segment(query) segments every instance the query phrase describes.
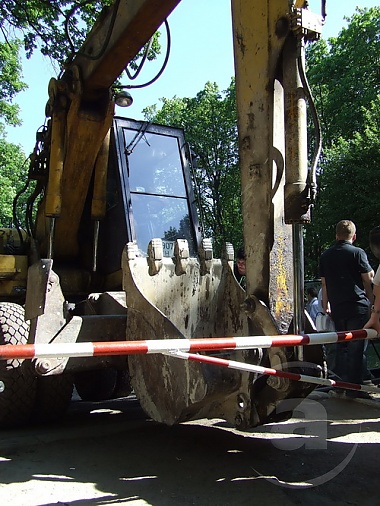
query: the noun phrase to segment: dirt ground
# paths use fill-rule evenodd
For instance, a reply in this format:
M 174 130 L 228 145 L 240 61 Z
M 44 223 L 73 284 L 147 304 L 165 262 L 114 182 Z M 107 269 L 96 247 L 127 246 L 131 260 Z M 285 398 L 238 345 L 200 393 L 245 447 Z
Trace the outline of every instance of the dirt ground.
M 380 503 L 379 485 L 380 475 L 380 399 L 373 401 L 355 401 L 342 399 L 325 392 L 314 392 L 300 406 L 290 421 L 260 427 L 248 432 L 240 432 L 228 426 L 221 420 L 204 420 L 167 427 L 148 420 L 133 397 L 100 404 L 74 401 L 66 419 L 58 425 L 0 432 L 0 503 L 16 506 L 85 505 L 173 506 L 276 505 L 340 506 L 347 505 L 373 506 Z

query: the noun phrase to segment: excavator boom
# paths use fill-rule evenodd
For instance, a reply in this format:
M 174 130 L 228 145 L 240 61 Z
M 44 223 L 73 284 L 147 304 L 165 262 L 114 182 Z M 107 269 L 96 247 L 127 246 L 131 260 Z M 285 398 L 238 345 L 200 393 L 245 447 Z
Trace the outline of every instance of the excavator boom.
M 108 90 L 129 63 L 149 40 L 176 6 L 180 3 L 180 0 L 134 0 L 117 0 L 112 7 L 103 10 L 81 49 L 74 57 L 71 64 L 79 67 L 83 87 L 86 98 L 90 99 L 103 90 Z

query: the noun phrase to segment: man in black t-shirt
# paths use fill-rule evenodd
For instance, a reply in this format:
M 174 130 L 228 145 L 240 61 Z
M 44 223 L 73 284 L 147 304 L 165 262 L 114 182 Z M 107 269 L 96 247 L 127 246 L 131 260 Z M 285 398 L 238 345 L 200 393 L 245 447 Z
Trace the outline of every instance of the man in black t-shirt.
M 342 220 L 336 226 L 336 243 L 322 254 L 320 260 L 320 271 L 322 287 L 322 304 L 323 312 L 328 313 L 331 309 L 331 316 L 334 322 L 336 331 L 340 331 L 361 329 L 367 321 L 373 297 L 371 284 L 374 273 L 368 261 L 367 256 L 363 249 L 356 247 L 352 244 L 356 238 L 356 228 L 353 222 L 348 220 Z M 345 381 L 360 384 L 363 380 L 363 372 L 366 368 L 363 363 L 365 344 L 364 339 L 347 343 L 339 343 L 336 348 L 336 358 L 335 373 Z M 347 391 L 347 395 L 353 395 L 357 392 Z

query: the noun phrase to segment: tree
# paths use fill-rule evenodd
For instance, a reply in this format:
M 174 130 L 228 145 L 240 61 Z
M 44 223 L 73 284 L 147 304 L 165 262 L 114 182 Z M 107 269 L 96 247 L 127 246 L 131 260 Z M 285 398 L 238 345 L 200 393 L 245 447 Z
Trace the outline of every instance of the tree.
M 233 80 L 227 90 L 220 92 L 217 84 L 208 82 L 203 89 L 193 98 L 181 98 L 175 97 L 171 99 L 162 98 L 162 107 L 159 111 L 156 105 L 147 108 L 143 111 L 147 120 L 183 128 L 185 136 L 196 156 L 196 160 L 194 164 L 194 184 L 199 203 L 200 214 L 203 219 L 204 235 L 213 237 L 215 250 L 219 255 L 221 246 L 227 241 L 232 243 L 237 247 L 242 244 L 242 223 L 240 199 L 240 179 L 238 159 L 237 123 L 236 114 L 235 85 Z
M 380 158 L 380 96 L 370 105 L 370 109 L 361 111 L 364 118 L 363 132 L 355 132 L 352 139 L 347 140 L 340 138 L 331 148 L 327 149 L 319 179 L 319 195 L 313 215 L 313 224 L 307 232 L 309 251 L 308 257 L 309 261 L 309 272 L 314 270 L 314 275 L 318 274 L 318 264 L 311 262 L 313 258 L 318 259 L 321 252 L 333 242 L 335 235 L 335 224 L 342 219 L 351 219 L 357 226 L 357 239 L 356 244 L 367 250 L 370 258 L 375 262 L 368 248 L 369 231 L 375 226 L 379 224 L 380 206 L 377 190 L 380 186 L 380 172 L 379 168 Z M 314 250 L 315 256 L 310 253 L 310 245 Z
M 12 39 L 22 33 L 25 50 L 28 57 L 39 47 L 41 53 L 61 62 L 70 51 L 70 39 L 76 39 L 81 43 L 88 29 L 88 25 L 91 24 L 102 7 L 110 4 L 112 0 L 77 2 L 66 0 L 57 0 L 53 2 L 42 0 L 4 0 L 0 6 L 1 20 L 0 27 L 5 39 Z
M 376 189 L 380 187 L 380 172 L 379 168 L 380 156 L 380 95 L 371 105 L 369 110 L 363 108 L 364 125 L 361 132 L 356 132 L 350 140 L 341 139 L 327 152 L 328 164 L 323 172 L 322 179 L 324 200 L 329 202 L 329 214 L 337 218 L 342 212 L 342 207 L 358 226 L 358 244 L 365 248 L 368 244 L 369 230 L 378 224 L 378 218 L 380 214 L 380 205 Z M 326 218 L 325 205 L 321 210 L 321 218 Z M 344 195 L 339 187 L 343 182 L 344 188 Z
M 15 40 L 10 42 L 0 42 L 0 154 L 0 185 L 1 189 L 0 200 L 0 226 L 7 227 L 14 225 L 13 218 L 13 210 L 12 205 L 14 197 L 24 184 L 26 177 L 27 171 L 24 164 L 25 160 L 25 156 L 20 147 L 6 141 L 4 130 L 4 125 L 13 125 L 15 126 L 20 124 L 19 113 L 19 105 L 11 104 L 16 94 L 27 87 L 25 83 L 21 81 L 21 65 L 19 55 L 20 41 Z
M 25 156 L 20 147 L 11 143 L 7 142 L 4 138 L 0 138 L 0 185 L 1 189 L 0 198 L 0 227 L 7 227 L 14 226 L 12 202 L 14 198 L 24 185 L 27 177 L 27 168 L 25 164 Z
M 21 65 L 19 55 L 20 42 L 15 40 L 7 43 L 0 43 L 0 123 L 2 119 L 4 124 L 16 126 L 20 124 L 19 113 L 19 106 L 11 103 L 17 93 L 27 88 L 27 84 L 21 81 Z M 0 128 L 0 134 L 2 134 L 2 130 Z
M 3 0 L 0 6 L 0 29 L 6 41 L 22 36 L 24 46 L 28 59 L 37 48 L 43 54 L 58 62 L 62 66 L 68 57 L 78 51 L 91 27 L 103 8 L 112 4 L 114 0 L 87 0 L 80 2 L 72 0 Z M 154 59 L 159 52 L 158 34 L 156 34 L 148 55 L 148 59 Z
M 317 201 L 312 213 L 313 219 L 312 224 L 305 227 L 305 271 L 308 277 L 318 277 L 318 263 L 321 252 L 333 243 L 335 236 L 335 224 L 342 219 L 350 219 L 356 223 L 358 230 L 357 244 L 368 251 L 368 233 L 371 228 L 378 224 L 379 208 L 376 192 L 380 177 L 379 171 L 380 159 L 379 125 L 380 63 L 380 6 L 370 9 L 359 9 L 349 20 L 348 27 L 342 30 L 336 38 L 332 38 L 327 41 L 322 40 L 309 47 L 307 56 L 308 76 L 312 89 L 321 122 L 324 144 L 323 153 L 319 169 Z
M 25 166 L 25 156 L 20 147 L 7 142 L 5 136 L 5 125 L 11 125 L 15 126 L 21 123 L 19 116 L 19 105 L 11 103 L 17 93 L 26 88 L 27 86 L 21 79 L 21 66 L 19 54 L 21 43 L 17 40 L 5 42 L 0 42 L 0 156 L 0 185 L 1 189 L 0 200 L 0 226 L 7 227 L 14 225 L 13 214 L 13 200 L 16 194 L 21 188 L 26 180 L 27 170 Z
M 351 138 L 355 132 L 361 130 L 364 120 L 364 112 L 380 92 L 380 6 L 368 9 L 357 9 L 356 13 L 349 19 L 347 28 L 342 29 L 337 38 L 330 38 L 327 42 L 322 39 L 308 48 L 307 57 L 307 64 L 308 78 L 310 82 L 318 111 L 321 118 L 324 137 L 324 144 L 327 148 L 340 137 L 347 139 Z

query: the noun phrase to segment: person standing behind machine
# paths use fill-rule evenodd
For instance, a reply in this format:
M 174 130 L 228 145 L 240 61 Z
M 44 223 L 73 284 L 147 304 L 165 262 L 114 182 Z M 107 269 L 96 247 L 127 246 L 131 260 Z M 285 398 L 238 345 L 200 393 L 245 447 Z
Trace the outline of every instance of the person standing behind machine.
M 307 288 L 307 301 L 306 306 L 305 308 L 308 313 L 314 324 L 316 323 L 316 318 L 319 311 L 320 311 L 318 299 L 318 293 L 315 287 L 311 286 L 312 287 Z
M 246 257 L 245 252 L 243 248 L 241 248 L 237 251 L 236 260 L 236 261 L 234 265 L 234 273 L 235 277 L 244 290 L 246 289 Z
M 371 284 L 374 273 L 364 250 L 353 245 L 356 238 L 356 226 L 351 220 L 342 220 L 336 226 L 336 244 L 323 252 L 320 259 L 320 271 L 322 287 L 322 306 L 324 314 L 330 312 L 337 331 L 354 330 L 363 328 L 368 319 L 373 296 Z M 336 348 L 335 372 L 342 380 L 358 384 L 363 383 L 363 372 L 367 367 L 363 365 L 365 346 L 365 340 L 360 340 L 349 342 L 339 343 Z M 347 391 L 346 396 L 351 397 L 370 397 L 365 392 Z

